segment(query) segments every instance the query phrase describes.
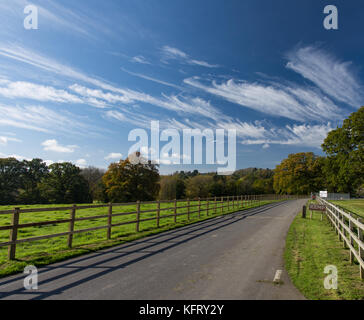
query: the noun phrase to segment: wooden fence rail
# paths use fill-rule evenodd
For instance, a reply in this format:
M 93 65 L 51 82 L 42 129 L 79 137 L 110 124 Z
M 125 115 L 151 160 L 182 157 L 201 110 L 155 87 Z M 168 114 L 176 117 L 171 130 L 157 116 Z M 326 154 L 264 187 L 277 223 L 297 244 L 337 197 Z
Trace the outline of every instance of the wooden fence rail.
M 11 225 L 4 226 L 0 226 L 0 231 L 9 230 L 9 241 L 0 243 L 0 247 L 8 246 L 8 260 L 14 260 L 16 256 L 16 248 L 17 244 L 63 236 L 67 236 L 67 243 L 69 248 L 72 248 L 73 238 L 75 234 L 105 229 L 106 231 L 106 239 L 111 239 L 112 231 L 113 227 L 135 224 L 136 232 L 140 232 L 140 223 L 148 221 L 156 220 L 156 227 L 160 228 L 160 220 L 168 218 L 173 218 L 176 224 L 179 216 L 186 216 L 189 221 L 192 213 L 197 213 L 200 220 L 203 212 L 208 216 L 213 211 L 215 216 L 220 208 L 221 210 L 221 215 L 226 207 L 230 212 L 231 206 L 233 211 L 255 204 L 259 205 L 261 201 L 274 200 L 282 200 L 297 199 L 299 196 L 279 195 L 241 195 L 239 196 L 224 196 L 218 199 L 217 197 L 200 199 L 172 200 L 125 203 L 112 203 L 99 205 L 95 205 L 60 207 L 22 209 L 17 207 L 12 210 L 6 210 L 0 211 L 0 215 L 11 215 Z M 24 228 L 63 224 L 68 224 L 68 231 L 66 232 L 45 235 L 22 239 L 18 239 L 18 230 Z M 31 213 L 66 211 L 69 210 L 69 218 L 56 220 L 20 224 L 20 214 Z M 107 218 L 107 224 L 95 227 L 79 230 L 75 230 L 75 223 L 81 221 L 93 220 Z M 77 217 L 76 214 L 79 210 L 94 209 L 95 208 L 108 208 L 107 214 L 87 217 Z M 123 206 L 135 206 L 135 211 L 118 213 L 114 213 L 114 208 Z M 113 218 L 121 216 L 129 216 L 134 214 L 135 220 L 113 223 Z M 142 204 L 156 204 L 156 208 L 149 210 L 141 210 Z M 142 213 L 156 213 L 155 217 L 147 218 L 142 218 Z M 161 208 L 161 204 L 167 204 L 172 204 L 172 207 Z M 172 211 L 174 214 L 161 215 L 163 211 Z M 181 202 L 188 203 L 182 207 L 177 205 Z M 187 209 L 187 212 L 177 212 L 181 209 Z
M 323 199 L 318 197 L 318 203 L 326 205 L 326 214 L 328 218 L 340 241 L 343 241 L 344 248 L 349 248 L 350 256 L 350 261 L 351 265 L 354 261 L 354 257 L 358 261 L 360 270 L 360 278 L 364 280 L 364 223 L 363 219 L 352 213 L 343 210 L 337 206 Z

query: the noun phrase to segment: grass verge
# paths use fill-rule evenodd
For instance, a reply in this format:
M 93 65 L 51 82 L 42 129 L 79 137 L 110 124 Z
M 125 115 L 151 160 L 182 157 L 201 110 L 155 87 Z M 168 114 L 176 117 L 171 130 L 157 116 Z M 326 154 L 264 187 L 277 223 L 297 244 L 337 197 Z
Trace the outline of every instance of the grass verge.
M 202 212 L 200 220 L 197 213 L 191 215 L 191 220 L 187 220 L 187 216 L 179 216 L 177 223 L 174 223 L 173 218 L 168 218 L 161 220 L 161 227 L 157 229 L 154 221 L 140 223 L 141 232 L 135 233 L 135 224 L 126 226 L 113 228 L 112 240 L 105 240 L 105 231 L 95 231 L 84 233 L 76 234 L 74 239 L 75 246 L 71 249 L 67 248 L 67 237 L 60 237 L 20 244 L 17 247 L 17 260 L 12 261 L 8 261 L 6 257 L 7 251 L 7 247 L 0 248 L 0 278 L 16 273 L 23 272 L 25 266 L 30 265 L 34 265 L 38 267 L 61 261 L 110 247 L 167 231 L 173 229 L 210 219 L 215 217 L 249 209 L 277 201 L 264 201 L 233 210 L 227 210 L 227 207 L 222 213 L 219 209 L 216 214 L 212 214 L 214 210 L 210 209 L 210 215 L 206 216 L 206 212 Z M 67 227 L 67 223 L 65 226 L 54 225 L 50 231 L 49 227 L 43 228 L 29 228 L 28 232 L 22 235 L 28 237 L 39 235 L 62 232 L 58 229 Z M 44 221 L 48 219 L 54 219 L 57 215 L 57 219 L 68 213 L 49 212 L 41 214 L 24 217 L 23 223 L 39 220 Z M 102 219 L 97 219 L 97 221 L 84 221 L 77 227 L 80 229 L 100 225 Z M 0 241 L 8 241 L 8 232 L 0 236 Z M 94 210 L 86 210 L 88 215 L 95 216 Z M 124 207 L 125 212 L 131 211 L 130 207 Z M 201 210 L 206 209 L 206 204 L 202 203 Z M 1 221 L 0 225 L 6 225 L 8 221 Z M 168 209 L 164 215 L 171 214 Z M 0 208 L 5 211 L 8 208 Z M 178 205 L 183 206 L 184 202 Z M 97 214 L 102 214 L 102 212 L 97 212 Z M 34 207 L 41 207 L 36 205 Z
M 311 220 L 308 213 L 308 218 L 303 219 L 300 214 L 296 216 L 289 230 L 286 240 L 286 246 L 284 256 L 286 268 L 291 279 L 294 284 L 306 298 L 313 300 L 364 300 L 364 281 L 360 280 L 359 275 L 359 267 L 357 263 L 351 265 L 349 259 L 349 250 L 343 248 L 343 244 L 338 239 L 336 234 L 328 222 L 325 216 L 322 222 L 320 219 L 320 213 L 314 212 Z M 324 280 L 327 275 L 323 272 L 326 265 L 335 265 L 338 270 L 338 290 L 328 290 L 324 288 Z

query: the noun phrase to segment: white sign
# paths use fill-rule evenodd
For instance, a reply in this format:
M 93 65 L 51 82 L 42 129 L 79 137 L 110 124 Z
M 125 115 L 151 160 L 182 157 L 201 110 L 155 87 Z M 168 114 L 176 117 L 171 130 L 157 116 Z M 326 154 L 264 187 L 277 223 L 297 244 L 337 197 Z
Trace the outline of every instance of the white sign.
M 327 198 L 328 196 L 328 192 L 326 191 L 320 191 L 320 197 L 323 198 Z

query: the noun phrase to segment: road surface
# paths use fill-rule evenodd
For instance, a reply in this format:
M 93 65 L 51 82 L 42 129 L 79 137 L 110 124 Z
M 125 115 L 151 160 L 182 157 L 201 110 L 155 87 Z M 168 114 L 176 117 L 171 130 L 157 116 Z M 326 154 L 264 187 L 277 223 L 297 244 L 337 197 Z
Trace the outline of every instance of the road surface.
M 249 299 L 305 299 L 290 281 L 284 268 L 283 255 L 286 234 L 294 217 L 307 200 L 293 200 L 285 202 L 277 203 L 216 218 L 159 234 L 87 255 L 38 269 L 38 290 L 27 290 L 23 289 L 24 273 L 0 279 L 0 299 L 100 299 L 171 300 L 230 299 L 234 300 Z M 276 276 L 279 284 L 272 282 Z

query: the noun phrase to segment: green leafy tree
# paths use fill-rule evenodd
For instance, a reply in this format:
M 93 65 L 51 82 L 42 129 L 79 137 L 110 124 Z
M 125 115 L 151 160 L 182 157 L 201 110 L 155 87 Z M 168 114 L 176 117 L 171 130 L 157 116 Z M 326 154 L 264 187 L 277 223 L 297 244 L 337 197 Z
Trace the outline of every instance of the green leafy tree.
M 55 163 L 49 166 L 49 173 L 39 185 L 40 191 L 45 202 L 61 204 L 65 203 L 69 204 L 74 203 L 88 203 L 92 202 L 92 198 L 88 182 L 81 174 L 81 169 L 71 163 L 66 162 L 62 163 Z
M 24 168 L 23 163 L 19 161 L 14 158 L 2 158 L 0 161 L 0 203 L 5 205 L 14 204 L 18 203 L 19 190 L 22 185 L 22 176 L 24 172 Z
M 197 175 L 187 180 L 186 187 L 186 193 L 187 197 L 192 198 L 196 198 L 198 197 L 205 198 L 210 196 L 210 190 L 211 186 L 213 183 L 213 177 L 209 175 Z
M 179 177 L 179 175 L 175 174 L 176 175 L 169 176 L 165 176 L 161 177 L 160 184 L 160 193 L 159 198 L 162 200 L 184 199 L 186 195 L 185 192 L 186 187 L 185 186 L 184 180 Z
M 360 187 L 364 185 L 364 106 L 357 111 L 351 114 L 348 119 L 345 119 L 342 127 L 329 132 L 327 137 L 324 141 L 322 148 L 327 155 L 327 159 L 325 163 L 325 172 L 329 191 L 336 192 L 345 192 L 354 193 L 359 192 Z
M 147 201 L 151 201 L 156 199 L 159 193 L 160 186 L 159 183 L 160 175 L 159 177 L 158 166 L 150 161 L 146 161 L 140 157 L 140 154 L 136 154 L 140 161 L 131 161 L 129 158 L 125 160 L 120 160 L 120 162 L 111 164 L 102 179 L 106 189 L 106 194 L 111 202 L 133 202 L 138 200 Z
M 35 159 L 31 160 L 24 160 L 22 163 L 23 167 L 23 171 L 21 177 L 21 188 L 19 194 L 19 198 L 18 202 L 25 204 L 34 204 L 41 203 L 42 199 L 39 187 L 39 183 L 45 178 L 46 178 L 49 172 L 47 165 L 43 160 L 39 159 Z
M 95 200 L 102 202 L 106 202 L 107 198 L 105 192 L 104 194 L 105 187 L 102 182 L 102 178 L 106 171 L 102 169 L 90 166 L 86 168 L 82 169 L 81 174 L 87 181 L 90 187 L 90 191 L 92 196 L 92 199 Z
M 291 154 L 278 165 L 275 170 L 273 186 L 276 193 L 283 194 L 308 194 L 311 192 L 316 192 L 320 190 L 324 183 L 324 177 L 322 171 L 322 158 L 311 152 Z

